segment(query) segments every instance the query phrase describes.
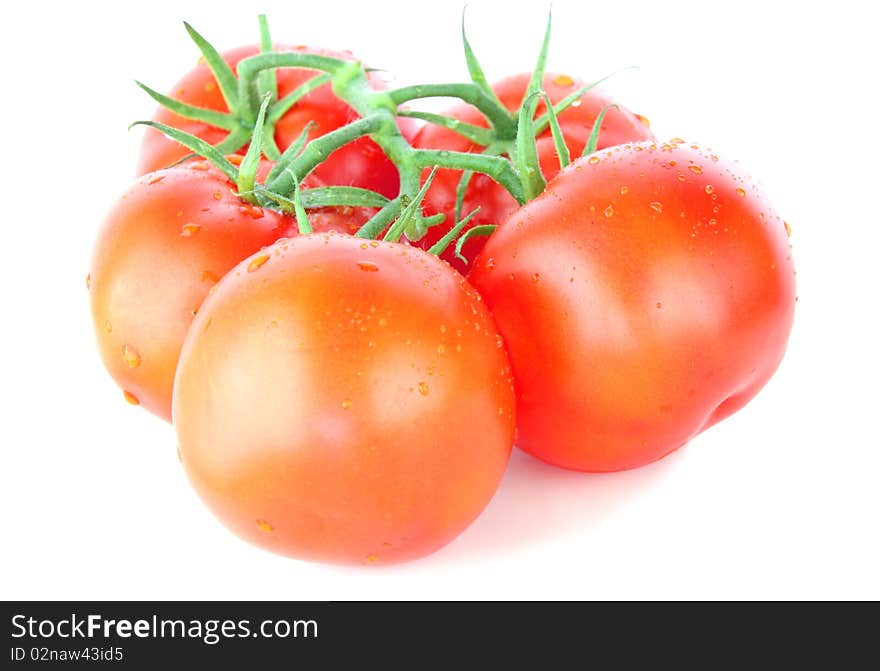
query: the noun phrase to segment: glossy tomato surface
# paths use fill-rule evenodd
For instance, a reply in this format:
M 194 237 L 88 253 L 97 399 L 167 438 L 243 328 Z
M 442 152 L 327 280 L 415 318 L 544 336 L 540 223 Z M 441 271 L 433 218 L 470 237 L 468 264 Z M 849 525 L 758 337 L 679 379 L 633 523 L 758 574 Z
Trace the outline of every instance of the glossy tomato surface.
M 377 145 L 368 138 L 362 138 L 341 148 L 332 154 L 316 169 L 315 174 L 322 182 L 331 185 L 352 185 L 375 190 L 389 197 L 396 197 L 399 183 L 397 171 Z M 308 139 L 323 135 L 358 118 L 357 113 L 334 95 L 330 85 L 326 84 L 307 94 L 280 119 L 276 126 L 275 140 L 280 150 L 285 150 L 311 121 L 314 125 Z M 169 93 L 172 98 L 203 108 L 226 112 L 228 108 L 216 81 L 207 64 L 202 61 L 175 85 Z M 142 174 L 169 166 L 187 155 L 189 150 L 152 128 L 146 128 L 137 171 Z M 186 131 L 215 145 L 227 136 L 226 131 L 200 121 L 188 120 L 160 106 L 153 120 Z M 279 99 L 320 73 L 306 68 L 281 68 L 276 71 Z M 259 53 L 259 48 L 254 45 L 229 50 L 222 56 L 234 70 L 242 59 Z M 355 60 L 350 52 L 343 53 L 301 46 L 294 47 L 277 45 L 276 50 L 306 53 Z M 408 134 L 414 126 L 404 119 L 400 128 Z M 381 79 L 371 76 L 371 83 L 377 88 L 383 88 Z
M 515 199 L 501 186 L 485 175 L 474 174 L 463 201 L 462 216 L 478 207 L 482 208 L 467 227 L 500 223 L 518 207 Z M 580 97 L 578 101 L 557 117 L 572 158 L 579 157 L 584 150 L 596 119 L 602 109 L 615 101 L 599 90 L 592 89 Z M 431 228 L 418 245 L 427 249 L 443 236 L 453 224 L 457 188 L 462 171 L 440 168 L 424 201 L 426 214 L 445 213 L 445 223 Z M 621 107 L 608 109 L 599 133 L 598 149 L 629 142 L 654 139 L 644 118 Z M 451 130 L 428 123 L 419 132 L 414 142 L 418 148 L 478 152 L 484 149 Z M 511 111 L 518 109 L 526 92 L 531 75 L 524 73 L 498 81 L 493 87 L 501 102 Z M 552 102 L 557 103 L 586 84 L 567 75 L 547 73 L 543 81 L 543 87 Z M 538 155 L 543 174 L 549 180 L 559 172 L 559 161 L 549 127 L 537 139 Z M 445 113 L 469 124 L 487 127 L 485 119 L 475 107 L 461 103 Z M 471 262 L 485 243 L 485 238 L 475 237 L 467 241 L 462 250 L 465 257 Z M 468 266 L 455 257 L 453 245 L 442 256 L 459 270 L 466 273 Z M 542 101 L 536 111 L 536 119 L 547 110 Z
M 609 149 L 575 163 L 549 184 L 546 192 L 514 213 L 493 235 L 478 258 L 470 279 L 489 304 L 508 346 L 517 388 L 518 446 L 549 463 L 583 471 L 612 471 L 636 467 L 656 460 L 743 406 L 763 387 L 780 363 L 792 325 L 795 300 L 795 277 L 786 225 L 741 169 L 694 145 L 645 143 Z
M 186 472 L 209 508 L 234 532 L 260 547 L 297 558 L 341 563 L 384 564 L 426 555 L 452 540 L 482 511 L 500 482 L 514 438 L 514 394 L 506 351 L 490 315 L 478 294 L 448 265 L 418 249 L 394 243 L 374 242 L 336 234 L 315 234 L 282 241 L 242 262 L 220 282 L 197 316 L 182 352 L 174 393 L 174 420 Z
M 126 398 L 168 421 L 171 417 L 171 392 L 179 351 L 192 320 L 210 289 L 232 267 L 247 256 L 291 232 L 293 221 L 283 215 L 245 203 L 235 195 L 235 186 L 218 171 L 204 162 L 191 162 L 175 168 L 154 172 L 140 178 L 112 207 L 105 220 L 95 247 L 89 275 L 91 307 L 98 347 L 106 368 L 125 392 Z

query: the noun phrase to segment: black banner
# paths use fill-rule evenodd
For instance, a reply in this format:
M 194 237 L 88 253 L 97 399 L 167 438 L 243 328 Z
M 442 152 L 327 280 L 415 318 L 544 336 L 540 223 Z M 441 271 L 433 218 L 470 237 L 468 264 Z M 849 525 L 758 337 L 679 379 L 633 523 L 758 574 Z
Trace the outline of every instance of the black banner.
M 627 668 L 637 663 L 699 661 L 709 668 L 733 661 L 759 667 L 773 660 L 789 663 L 801 657 L 839 669 L 846 660 L 863 664 L 878 656 L 870 643 L 878 627 L 877 604 L 846 605 L 840 604 L 478 603 L 413 603 L 203 602 L 199 603 L 27 602 L 1 604 L 7 639 L 2 669 L 88 666 L 92 668 L 177 668 L 187 663 L 224 668 L 297 668 L 333 668 L 354 663 L 365 668 L 421 668 L 442 663 L 470 669 L 475 650 L 496 660 L 537 663 L 539 668 L 556 668 L 573 661 L 585 666 Z

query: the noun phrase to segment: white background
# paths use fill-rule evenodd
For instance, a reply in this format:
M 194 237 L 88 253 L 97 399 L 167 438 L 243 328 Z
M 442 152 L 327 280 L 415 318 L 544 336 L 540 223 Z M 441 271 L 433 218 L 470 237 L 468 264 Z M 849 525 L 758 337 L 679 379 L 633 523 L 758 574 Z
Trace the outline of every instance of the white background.
M 100 364 L 93 342 L 85 283 L 92 242 L 105 210 L 132 178 L 140 134 L 126 124 L 152 115 L 153 103 L 132 84 L 135 77 L 165 91 L 198 57 L 180 22 L 186 18 L 221 49 L 256 40 L 256 11 L 267 10 L 278 41 L 351 49 L 370 65 L 395 71 L 399 83 L 463 80 L 467 75 L 458 40 L 458 2 L 279 2 L 221 11 L 217 2 L 8 4 L 0 22 L 3 74 L 2 135 L 2 349 L 2 424 L 0 598 L 187 599 L 880 598 L 878 383 L 878 249 L 880 225 L 877 40 L 865 3 L 555 2 L 550 68 L 589 80 L 634 63 L 641 71 L 622 73 L 605 87 L 625 104 L 650 118 L 658 136 L 698 140 L 749 167 L 791 225 L 800 296 L 789 351 L 775 378 L 748 407 L 656 465 L 617 475 L 586 475 L 556 470 L 515 452 L 502 488 L 481 517 L 460 538 L 428 559 L 393 567 L 338 568 L 289 560 L 252 548 L 220 527 L 191 490 L 176 459 L 174 429 L 124 401 Z M 540 42 L 546 4 L 471 2 L 468 33 L 491 79 L 530 68 Z

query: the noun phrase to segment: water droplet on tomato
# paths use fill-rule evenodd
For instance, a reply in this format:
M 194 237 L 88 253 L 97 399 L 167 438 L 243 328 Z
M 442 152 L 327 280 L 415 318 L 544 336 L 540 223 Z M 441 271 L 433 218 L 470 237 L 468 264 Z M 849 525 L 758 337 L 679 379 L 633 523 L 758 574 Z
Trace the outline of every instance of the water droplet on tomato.
M 687 167 L 690 171 L 696 174 L 702 174 L 702 171 L 703 172 L 701 167 L 697 165 L 691 165 Z
M 194 235 L 200 231 L 201 227 L 199 224 L 188 223 L 183 225 L 180 235 L 184 237 L 190 237 Z
M 487 270 L 491 270 L 494 269 L 495 265 L 494 258 L 490 257 L 486 260 L 484 266 Z
M 139 405 L 140 403 L 139 399 L 133 394 L 127 390 L 123 390 L 123 395 L 125 399 L 129 404 L 134 405 Z
M 253 258 L 250 262 L 247 268 L 248 272 L 253 272 L 257 270 L 265 264 L 269 259 L 269 254 L 261 254 Z
M 140 354 L 133 348 L 126 344 L 123 348 L 123 359 L 126 365 L 130 368 L 135 368 L 139 366 L 141 362 Z
M 708 194 L 712 194 L 714 191 L 714 187 L 711 185 L 707 184 L 705 187 L 705 192 Z
M 604 211 L 604 215 L 606 218 L 610 218 L 614 216 L 614 210 L 613 205 L 609 205 Z
M 579 99 L 574 101 L 573 101 L 570 106 L 573 107 L 579 107 L 582 105 L 582 101 Z
M 213 194 L 213 198 L 218 201 L 221 200 L 222 197 L 222 193 L 219 191 L 215 191 Z
M 165 175 L 157 175 L 153 177 L 146 183 L 149 185 L 153 185 L 160 182 L 164 179 Z
M 420 394 L 426 397 L 429 393 L 429 388 L 426 382 L 422 381 L 418 383 L 418 389 Z
M 650 205 L 651 209 L 652 209 L 658 213 L 662 213 L 663 209 L 663 206 L 661 202 L 655 201 L 650 203 Z
M 787 221 L 783 221 L 783 223 L 787 236 L 790 237 L 792 231 L 791 227 Z
M 650 128 L 650 122 L 648 118 L 640 114 L 635 113 L 634 116 L 645 126 L 649 128 Z
M 687 141 L 679 137 L 675 137 L 671 139 L 670 138 L 669 142 L 674 145 L 683 144 Z
M 257 526 L 262 532 L 268 533 L 273 532 L 274 528 L 270 523 L 263 519 L 259 519 L 255 521 Z
M 596 156 L 594 155 L 589 157 L 588 162 L 590 164 L 594 165 L 598 164 L 601 160 Z
M 366 561 L 370 563 L 375 563 L 378 558 L 375 554 L 371 554 L 366 557 Z
M 736 193 L 741 197 L 745 197 L 746 193 L 746 191 L 742 188 L 738 188 L 740 187 L 736 188 Z
M 357 265 L 362 271 L 369 272 L 375 272 L 379 271 L 378 265 L 372 262 L 368 261 L 358 261 Z
M 620 193 L 621 195 L 625 195 L 628 194 L 629 190 L 629 187 L 627 186 L 621 186 L 620 189 Z
M 444 344 L 440 344 L 439 346 L 438 344 L 437 350 L 438 354 L 445 354 L 446 350 L 445 346 Z
M 352 404 L 352 403 L 351 399 L 344 399 L 341 404 L 341 407 L 346 410 L 350 408 Z
M 574 84 L 574 80 L 569 76 L 565 74 L 559 74 L 553 79 L 553 83 L 561 87 L 569 87 Z

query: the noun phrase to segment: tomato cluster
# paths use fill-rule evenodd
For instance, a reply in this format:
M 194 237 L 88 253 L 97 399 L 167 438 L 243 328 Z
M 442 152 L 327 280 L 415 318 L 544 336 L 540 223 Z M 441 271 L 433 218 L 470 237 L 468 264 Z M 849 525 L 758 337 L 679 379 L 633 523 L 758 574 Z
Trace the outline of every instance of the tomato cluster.
M 332 562 L 382 564 L 420 557 L 445 545 L 471 523 L 498 489 L 513 444 L 548 463 L 581 471 L 613 471 L 637 467 L 662 457 L 746 404 L 766 383 L 784 355 L 796 298 L 788 227 L 744 171 L 695 143 L 656 140 L 646 121 L 574 77 L 537 71 L 488 85 L 466 44 L 473 84 L 385 90 L 351 54 L 299 47 L 246 46 L 220 55 L 192 31 L 206 58 L 166 96 L 147 90 L 162 104 L 145 136 L 135 184 L 111 207 L 96 244 L 88 281 L 97 342 L 104 364 L 130 401 L 175 424 L 183 468 L 203 500 L 228 527 L 254 544 L 293 557 Z M 430 95 L 458 95 L 463 101 L 443 115 L 413 113 L 406 102 Z

